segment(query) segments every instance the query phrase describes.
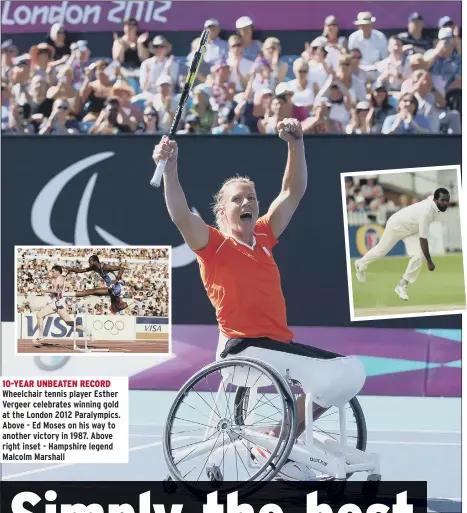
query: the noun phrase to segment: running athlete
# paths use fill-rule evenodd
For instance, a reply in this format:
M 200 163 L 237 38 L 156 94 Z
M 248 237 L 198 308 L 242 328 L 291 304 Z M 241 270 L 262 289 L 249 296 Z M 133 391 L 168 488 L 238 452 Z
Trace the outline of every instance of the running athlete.
M 369 264 L 384 257 L 400 240 L 404 241 L 407 253 L 410 258 L 405 273 L 395 288 L 395 292 L 402 300 L 409 301 L 407 287 L 409 283 L 414 283 L 419 276 L 424 256 L 429 271 L 434 271 L 435 267 L 429 251 L 428 236 L 431 223 L 439 219 L 440 214 L 446 211 L 449 205 L 450 199 L 449 191 L 443 187 L 435 190 L 434 195 L 420 202 L 401 209 L 389 218 L 380 241 L 361 258 L 355 261 L 356 277 L 362 283 L 366 281 L 366 275 L 365 271 Z
M 58 314 L 68 326 L 73 326 L 74 322 L 66 308 L 64 297 L 64 290 L 65 280 L 63 276 L 63 268 L 56 264 L 52 269 L 53 284 L 54 288 L 50 290 L 46 288 L 42 288 L 43 294 L 50 294 L 54 300 L 37 313 L 37 317 L 38 333 L 33 340 L 33 345 L 40 346 L 45 337 L 43 333 L 43 321 L 45 317 L 54 314 Z M 86 334 L 92 341 L 92 335 L 91 331 L 85 329 L 81 324 L 77 324 L 76 329 Z
M 84 268 L 70 267 L 63 267 L 69 273 L 81 273 L 94 272 L 98 274 L 107 286 L 94 289 L 84 290 L 73 292 L 68 292 L 63 295 L 66 297 L 106 296 L 109 296 L 111 301 L 110 310 L 114 314 L 126 309 L 129 305 L 122 298 L 123 291 L 122 287 L 123 283 L 122 278 L 125 268 L 123 265 L 115 266 L 101 263 L 97 255 L 93 255 L 88 259 L 89 267 Z
M 198 216 L 191 212 L 179 181 L 177 165 L 178 144 L 164 136 L 152 155 L 156 164 L 161 160 L 167 160 L 164 175 L 166 204 L 171 218 L 192 250 L 196 253 L 204 286 L 215 309 L 220 332 L 217 357 L 223 358 L 229 354 L 239 354 L 250 345 L 315 358 L 333 358 L 339 355 L 293 342 L 294 335 L 287 325 L 286 307 L 281 285 L 280 274 L 271 251 L 291 220 L 307 187 L 307 168 L 301 124 L 295 119 L 284 119 L 277 124 L 278 136 L 288 143 L 288 159 L 282 183 L 282 189 L 264 216 L 259 217 L 259 208 L 255 185 L 250 179 L 242 177 L 227 179 L 215 197 L 214 211 L 218 228 L 210 227 Z M 289 461 L 281 470 L 281 477 L 303 480 L 313 479 L 314 475 L 310 468 Z M 299 434 L 305 430 L 305 395 L 298 400 Z M 254 457 L 261 458 L 261 451 L 257 449 Z M 320 415 L 314 407 L 315 418 Z

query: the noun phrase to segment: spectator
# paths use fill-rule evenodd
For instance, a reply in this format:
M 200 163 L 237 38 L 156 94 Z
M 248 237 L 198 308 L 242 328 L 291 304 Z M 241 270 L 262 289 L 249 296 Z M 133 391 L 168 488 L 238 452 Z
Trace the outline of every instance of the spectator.
M 283 118 L 294 118 L 300 121 L 304 121 L 308 116 L 308 112 L 306 108 L 301 106 L 297 106 L 293 101 L 294 92 L 288 84 L 289 83 L 282 82 L 276 87 L 275 92 L 276 97 L 284 98 L 284 102 L 281 108 L 281 112 L 283 113 Z
M 11 104 L 9 110 L 8 124 L 1 131 L 11 134 L 22 134 L 33 133 L 33 129 L 27 126 L 27 123 L 24 117 L 24 111 L 23 106 Z
M 396 110 L 389 102 L 389 95 L 387 89 L 383 86 L 378 86 L 371 94 L 371 118 L 370 123 L 371 129 L 371 133 L 381 133 L 382 128 L 385 120 L 388 116 L 396 115 Z
M 260 55 L 261 49 L 261 42 L 257 40 L 253 39 L 254 35 L 254 26 L 253 21 L 249 16 L 244 16 L 237 19 L 236 24 L 237 33 L 242 37 L 243 45 L 243 54 L 246 59 L 253 61 Z
M 368 101 L 362 101 L 357 104 L 355 114 L 353 114 L 350 122 L 346 128 L 346 134 L 371 134 L 371 120 L 370 105 Z
M 106 99 L 111 95 L 112 87 L 112 83 L 110 78 L 106 72 L 107 64 L 105 60 L 98 60 L 88 68 L 86 68 L 86 78 L 84 83 L 80 90 L 80 99 L 81 103 L 84 107 L 85 116 L 83 121 L 88 122 L 95 122 L 104 107 Z M 95 69 L 96 80 L 92 81 L 91 82 L 92 74 Z
M 70 49 L 71 41 L 68 33 L 65 29 L 64 25 L 59 23 L 55 23 L 51 28 L 48 36 L 45 42 L 54 49 L 54 58 L 58 60 L 62 59 L 71 55 L 71 47 Z
M 237 118 L 240 122 L 242 124 L 248 127 L 250 133 L 259 133 L 259 123 L 269 111 L 274 92 L 270 89 L 266 88 L 254 94 L 253 99 L 245 99 L 237 105 L 235 110 Z
M 123 125 L 128 125 L 132 132 L 136 131 L 139 124 L 142 120 L 142 113 L 139 107 L 138 107 L 130 102 L 134 95 L 134 90 L 129 84 L 122 80 L 118 80 L 113 86 L 111 91 L 111 95 L 119 99 L 120 113 L 118 122 Z
M 281 62 L 280 59 L 281 48 L 279 38 L 271 37 L 266 39 L 262 46 L 261 55 L 265 58 L 271 63 L 271 67 L 275 78 L 278 84 L 284 81 L 286 77 L 288 69 L 288 64 L 285 62 Z
M 201 121 L 199 116 L 195 115 L 188 115 L 185 120 L 184 125 L 184 129 L 180 130 L 177 131 L 177 134 L 197 134 L 201 133 Z
M 173 94 L 173 85 L 172 78 L 168 75 L 161 75 L 156 82 L 157 90 L 158 92 L 154 96 L 152 104 L 158 114 L 159 122 L 159 128 L 162 133 L 168 133 L 174 118 L 178 103 Z
M 29 53 L 15 58 L 14 65 L 10 73 L 10 78 L 12 101 L 17 104 L 24 105 L 28 102 L 28 91 L 30 76 L 30 62 Z
M 424 58 L 423 54 L 413 54 L 408 57 L 409 64 L 410 68 L 410 72 L 409 75 L 411 76 L 414 70 L 415 71 L 421 69 L 425 70 L 427 69 L 427 65 L 424 59 Z
M 428 68 L 432 75 L 434 85 L 442 94 L 446 94 L 449 90 L 461 89 L 462 85 L 461 72 L 462 74 L 462 67 L 461 56 L 458 51 L 454 42 L 452 29 L 449 27 L 440 29 L 438 36 L 439 40 L 435 48 L 425 54 L 425 59 Z
M 413 73 L 413 77 L 411 81 L 411 87 L 405 87 L 403 92 L 413 93 L 418 101 L 419 106 L 418 112 L 427 118 L 430 124 L 431 131 L 434 133 L 444 132 L 442 133 L 461 134 L 461 119 L 458 111 L 447 111 L 446 106 L 446 99 L 433 85 L 430 73 L 422 70 L 418 70 Z
M 358 26 L 359 30 L 352 33 L 349 37 L 349 48 L 353 49 L 357 48 L 361 51 L 362 59 L 361 64 L 367 66 L 371 66 L 375 64 L 388 56 L 388 45 L 386 36 L 381 32 L 372 27 L 377 18 L 372 16 L 371 12 L 360 12 L 354 24 Z
M 357 102 L 366 101 L 366 89 L 364 83 L 360 81 L 360 79 L 352 73 L 352 60 L 350 54 L 342 54 L 339 59 L 339 63 L 336 74 L 337 81 L 344 85 L 352 100 L 352 104 L 355 106 Z
M 352 75 L 356 76 L 366 87 L 369 81 L 369 77 L 367 72 L 360 68 L 360 65 L 362 57 L 361 53 L 359 49 L 353 49 L 350 51 L 351 57 L 351 61 Z
M 149 35 L 147 32 L 138 36 L 139 24 L 138 20 L 132 16 L 124 20 L 123 25 L 123 35 L 121 38 L 115 31 L 114 36 L 114 41 L 112 51 L 112 57 L 114 61 L 118 61 L 124 68 L 133 69 L 140 69 L 141 63 L 149 57 L 149 52 L 146 46 Z
M 404 52 L 409 52 L 409 54 L 421 53 L 422 54 L 433 47 L 433 40 L 429 37 L 423 34 L 424 20 L 422 14 L 415 12 L 410 14 L 408 20 L 408 28 L 407 32 L 403 32 L 398 35 L 402 42 Z
M 71 128 L 71 124 L 67 118 L 70 111 L 70 106 L 68 101 L 64 98 L 55 99 L 51 116 L 41 126 L 39 133 L 41 135 L 49 134 L 58 135 L 75 135 L 79 133 L 75 128 Z
M 406 207 L 410 204 L 408 196 L 404 194 L 401 194 L 399 197 L 399 208 L 397 209 L 401 209 Z
M 277 84 L 277 80 L 273 77 L 273 73 L 271 64 L 268 60 L 263 57 L 256 58 L 254 65 L 254 73 L 251 75 L 249 83 L 245 92 L 246 96 L 250 98 L 251 93 L 255 93 L 262 90 L 266 88 L 274 89 Z
M 329 77 L 325 84 L 316 97 L 319 98 L 325 96 L 329 99 L 331 105 L 330 112 L 330 118 L 338 122 L 345 127 L 351 119 L 352 99 L 349 91 L 343 83 L 333 77 L 333 75 L 329 75 Z
M 339 25 L 336 17 L 332 15 L 325 17 L 324 26 L 322 37 L 325 41 L 325 47 L 328 53 L 327 56 L 326 61 L 332 69 L 337 70 L 339 58 L 341 54 L 347 52 L 347 39 L 343 36 L 339 36 Z
M 369 205 L 373 199 L 377 198 L 383 195 L 384 193 L 383 189 L 381 185 L 377 184 L 376 178 L 372 177 L 367 177 L 365 183 L 362 183 L 360 193 L 363 197 L 367 205 Z
M 88 42 L 84 40 L 80 40 L 75 43 L 72 43 L 71 46 L 72 55 L 70 59 L 71 64 L 73 68 L 73 84 L 78 91 L 84 83 L 86 76 L 85 70 L 90 64 L 91 51 L 88 45 Z
M 228 41 L 229 51 L 227 63 L 230 66 L 231 72 L 229 80 L 235 84 L 237 92 L 245 91 L 251 76 L 254 70 L 254 62 L 243 57 L 243 45 L 241 37 L 237 35 L 231 35 Z
M 14 59 L 18 56 L 18 51 L 17 47 L 13 44 L 12 40 L 5 40 L 1 45 L 1 75 L 2 79 L 8 79 L 10 70 L 14 67 Z
M 380 74 L 376 81 L 376 86 L 384 85 L 389 91 L 399 91 L 403 81 L 406 77 L 410 75 L 410 64 L 406 54 L 404 53 L 402 40 L 397 36 L 390 36 L 388 46 L 389 56 L 381 61 L 377 65 L 377 69 Z
M 460 30 L 458 26 L 455 26 L 454 21 L 448 16 L 444 16 L 440 18 L 438 23 L 438 27 L 441 31 L 442 28 L 451 28 L 453 33 L 453 40 L 455 48 L 458 54 L 462 56 L 462 46 L 460 36 Z M 437 42 L 439 40 L 436 40 L 436 44 Z
M 302 126 L 304 133 L 313 133 L 317 134 L 326 133 L 341 133 L 343 130 L 343 126 L 330 118 L 330 108 L 332 104 L 328 98 L 324 96 L 315 99 L 315 102 L 313 110 L 313 115 L 305 120 L 302 124 Z
M 293 70 L 296 78 L 293 80 L 288 82 L 288 87 L 293 91 L 294 95 L 293 97 L 295 105 L 305 107 L 308 111 L 312 111 L 315 95 L 313 85 L 309 81 L 309 65 L 307 61 L 302 58 L 297 58 L 293 64 Z
M 80 114 L 81 108 L 81 104 L 79 92 L 72 84 L 73 78 L 73 69 L 67 66 L 60 69 L 60 71 L 57 77 L 58 80 L 58 84 L 49 88 L 47 92 L 47 98 L 54 100 L 58 98 L 66 98 L 69 104 L 70 109 L 67 115 L 76 117 Z
M 353 177 L 345 177 L 344 184 L 345 182 L 345 186 L 346 198 L 351 197 L 354 195 L 355 185 Z
M 328 77 L 331 70 L 327 63 L 325 61 L 327 55 L 327 51 L 325 48 L 325 44 L 322 38 L 316 38 L 301 56 L 308 61 L 309 67 L 309 75 L 308 77 L 309 83 L 313 84 L 313 91 L 315 95 L 318 94 L 319 90 L 323 87 Z
M 215 135 L 241 135 L 250 133 L 248 127 L 242 124 L 235 121 L 235 114 L 234 109 L 225 108 L 221 111 L 218 116 L 218 126 L 212 129 L 212 133 Z
M 1 86 L 1 121 L 2 127 L 8 123 L 8 118 L 10 99 L 11 94 L 10 93 L 10 87 L 7 82 L 2 79 Z
M 211 68 L 211 75 L 207 81 L 206 84 L 212 87 L 212 91 L 210 100 L 212 108 L 216 112 L 225 107 L 230 106 L 233 101 L 236 92 L 236 88 L 234 83 L 230 81 L 231 69 L 225 60 L 220 60 Z
M 221 27 L 219 21 L 216 19 L 212 18 L 205 21 L 204 28 L 209 31 L 209 35 L 205 52 L 203 56 L 203 60 L 207 65 L 204 70 L 204 75 L 208 76 L 211 65 L 220 60 L 227 58 L 228 52 L 228 47 L 227 42 L 220 38 Z M 192 52 L 188 58 L 188 65 L 190 65 L 193 57 L 194 52 L 197 48 L 200 40 L 196 40 L 197 42 L 194 49 L 192 45 Z
M 199 84 L 193 91 L 193 104 L 188 113 L 192 116 L 198 117 L 200 121 L 200 133 L 211 133 L 211 131 L 217 124 L 216 114 L 213 110 L 210 103 L 210 95 L 211 89 L 204 84 Z
M 172 46 L 164 36 L 158 35 L 153 40 L 149 48 L 153 55 L 142 63 L 140 73 L 140 85 L 142 90 L 147 93 L 154 94 L 157 92 L 157 81 L 160 76 L 165 75 L 171 76 L 173 85 L 177 82 L 179 71 L 179 64 L 174 60 L 174 56 L 170 55 L 172 51 Z
M 284 96 L 277 95 L 272 101 L 270 111 L 265 114 L 264 118 L 258 121 L 258 128 L 260 133 L 273 134 L 277 134 L 277 125 L 280 120 L 286 119 L 282 107 L 285 105 L 286 101 Z
M 415 96 L 410 93 L 406 93 L 399 98 L 398 107 L 398 114 L 389 116 L 385 120 L 382 129 L 382 134 L 403 133 L 412 133 L 425 134 L 431 132 L 428 120 L 425 117 L 418 114 L 418 102 Z
M 160 133 L 159 130 L 159 117 L 156 109 L 152 105 L 148 105 L 144 110 L 143 115 L 143 128 L 137 131 L 140 134 L 156 134 Z
M 116 97 L 111 97 L 106 100 L 105 105 L 94 125 L 89 131 L 90 134 L 109 134 L 128 133 L 132 132 L 130 125 L 130 120 L 121 107 L 119 99 Z
M 53 85 L 56 83 L 55 69 L 52 65 L 55 49 L 46 43 L 39 43 L 41 44 L 32 46 L 29 51 L 31 62 L 31 76 L 39 75 L 46 80 L 48 84 Z
M 45 119 L 49 118 L 52 113 L 54 102 L 53 98 L 47 97 L 47 84 L 44 78 L 37 75 L 31 79 L 31 80 L 28 92 L 29 96 L 29 100 L 27 106 L 27 115 L 24 117 L 29 117 L 33 126 L 34 133 L 38 133 L 40 126 Z

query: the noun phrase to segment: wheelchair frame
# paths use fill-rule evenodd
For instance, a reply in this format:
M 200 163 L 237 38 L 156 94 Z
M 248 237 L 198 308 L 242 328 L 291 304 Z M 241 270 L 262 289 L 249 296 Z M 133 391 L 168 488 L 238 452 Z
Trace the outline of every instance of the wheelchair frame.
M 216 420 L 214 410 L 210 416 L 208 426 L 205 430 L 203 440 L 196 449 L 189 449 L 177 454 L 179 463 L 209 453 L 207 469 L 208 477 L 211 481 L 219 480 L 219 476 L 212 469 L 216 468 L 212 455 L 224 444 L 219 442 L 219 435 L 214 443 L 212 439 L 216 432 L 221 433 L 228 429 L 234 434 L 229 438 L 233 445 L 238 441 L 246 440 L 245 452 L 252 467 L 260 469 L 247 481 L 269 481 L 273 479 L 287 460 L 303 464 L 324 475 L 325 479 L 346 480 L 353 472 L 368 471 L 368 481 L 377 481 L 381 479 L 378 455 L 365 452 L 347 445 L 347 431 L 345 406 L 338 406 L 339 414 L 340 441 L 333 440 L 317 432 L 313 433 L 313 394 L 306 390 L 306 416 L 305 445 L 296 444 L 298 418 L 296 401 L 290 385 L 296 384 L 288 368 L 285 375 L 271 365 L 256 358 L 241 356 L 233 356 L 208 365 L 195 374 L 180 390 L 171 408 L 164 428 L 163 441 L 164 456 L 169 470 L 169 480 L 185 482 L 178 470 L 171 454 L 171 431 L 175 413 L 190 389 L 211 373 L 221 370 L 222 378 L 215 400 L 216 405 L 228 385 L 234 381 L 234 375 L 221 369 L 229 367 L 238 368 L 248 367 L 264 373 L 283 395 L 281 399 L 284 406 L 284 417 L 279 438 L 237 425 L 233 426 L 226 419 Z M 250 449 L 255 445 L 270 451 L 270 457 L 265 464 L 252 463 Z M 259 387 L 246 386 L 249 390 L 248 402 L 256 400 Z M 254 420 L 255 413 L 251 410 L 243 421 Z

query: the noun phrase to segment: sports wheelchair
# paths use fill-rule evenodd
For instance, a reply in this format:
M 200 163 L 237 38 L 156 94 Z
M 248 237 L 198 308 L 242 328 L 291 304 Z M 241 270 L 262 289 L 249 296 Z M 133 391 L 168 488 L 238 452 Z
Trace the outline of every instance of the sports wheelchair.
M 210 481 L 214 489 L 222 483 L 232 486 L 225 493 L 236 491 L 243 494 L 253 492 L 260 483 L 279 478 L 282 466 L 290 460 L 313 470 L 314 480 L 323 481 L 335 480 L 345 481 L 355 472 L 368 472 L 367 481 L 381 481 L 379 455 L 366 453 L 367 433 L 364 415 L 356 395 L 361 391 L 366 377 L 363 365 L 356 357 L 338 357 L 331 359 L 309 358 L 258 347 L 249 347 L 238 355 L 230 355 L 203 368 L 184 384 L 170 409 L 163 433 L 163 450 L 169 473 L 165 483 L 167 491 L 179 481 L 190 487 L 203 481 Z M 305 430 L 298 437 L 298 410 L 296 397 L 301 391 L 306 394 L 305 409 Z M 252 449 L 260 447 L 263 458 L 255 458 Z

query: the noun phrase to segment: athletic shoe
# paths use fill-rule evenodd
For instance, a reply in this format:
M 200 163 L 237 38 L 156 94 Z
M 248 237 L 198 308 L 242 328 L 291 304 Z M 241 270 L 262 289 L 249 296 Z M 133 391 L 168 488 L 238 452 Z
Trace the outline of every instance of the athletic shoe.
M 366 280 L 366 276 L 365 272 L 361 270 L 359 264 L 360 264 L 360 260 L 356 260 L 355 262 L 356 276 L 359 282 L 364 283 Z
M 407 286 L 398 284 L 395 289 L 396 294 L 403 300 L 407 302 L 409 298 L 407 292 Z
M 277 478 L 287 481 L 312 481 L 316 479 L 316 474 L 311 468 L 300 463 L 295 462 L 289 459 L 286 462 L 278 473 Z M 260 465 L 264 465 L 267 461 L 270 455 L 269 451 L 263 448 L 257 446 L 250 450 L 253 460 L 257 461 Z

